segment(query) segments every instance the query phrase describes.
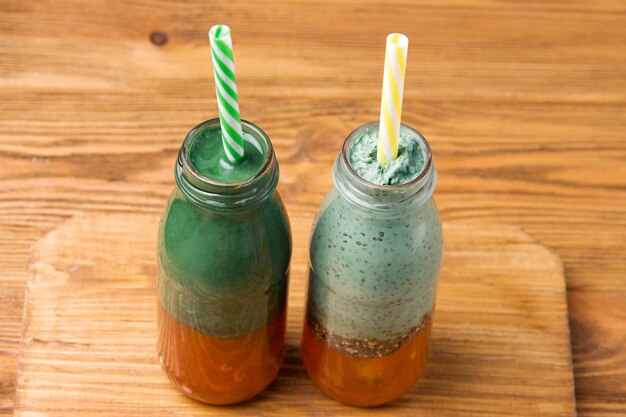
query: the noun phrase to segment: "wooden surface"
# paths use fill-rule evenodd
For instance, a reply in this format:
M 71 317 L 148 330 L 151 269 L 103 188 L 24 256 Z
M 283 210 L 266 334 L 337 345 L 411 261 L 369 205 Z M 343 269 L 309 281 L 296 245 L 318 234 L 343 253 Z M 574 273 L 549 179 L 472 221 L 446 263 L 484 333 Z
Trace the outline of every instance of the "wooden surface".
M 300 358 L 299 345 L 304 311 L 306 242 L 296 242 L 295 270 L 291 281 L 285 366 L 272 386 L 255 400 L 239 407 L 207 407 L 178 394 L 159 367 L 156 352 L 155 234 L 159 217 L 151 215 L 110 214 L 79 216 L 69 219 L 40 240 L 33 249 L 26 298 L 24 336 L 20 353 L 15 416 L 86 417 L 105 414 L 118 416 L 173 415 L 227 415 L 248 416 L 365 415 L 368 411 L 340 405 L 320 392 L 307 377 Z M 575 410 L 565 286 L 560 259 L 514 226 L 491 224 L 461 224 L 453 222 L 445 225 L 446 259 L 442 271 L 431 348 L 431 360 L 423 380 L 407 397 L 375 413 L 384 416 L 575 416 Z
M 306 240 L 315 209 L 331 184 L 330 166 L 349 130 L 378 117 L 385 35 L 392 31 L 405 32 L 410 40 L 403 119 L 430 139 L 439 173 L 436 196 L 444 221 L 508 222 L 519 226 L 562 258 L 567 281 L 578 411 L 581 416 L 621 416 L 626 414 L 626 109 L 626 2 L 615 0 L 502 2 L 497 0 L 397 1 L 276 1 L 261 7 L 241 2 L 160 1 L 3 0 L 0 4 L 0 405 L 3 414 L 12 413 L 29 248 L 71 217 L 101 213 L 140 213 L 158 215 L 173 184 L 172 167 L 179 144 L 188 129 L 216 112 L 206 30 L 215 22 L 227 22 L 233 29 L 242 114 L 265 129 L 274 142 L 281 167 L 280 187 L 291 216 L 295 240 Z M 294 264 L 294 279 L 304 266 Z

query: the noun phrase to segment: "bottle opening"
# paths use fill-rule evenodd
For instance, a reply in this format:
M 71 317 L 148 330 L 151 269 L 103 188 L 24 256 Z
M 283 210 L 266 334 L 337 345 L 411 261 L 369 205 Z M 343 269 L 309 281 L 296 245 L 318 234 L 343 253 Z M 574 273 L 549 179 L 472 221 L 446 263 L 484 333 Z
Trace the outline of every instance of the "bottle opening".
M 405 147 L 406 154 L 384 167 L 379 166 L 376 156 L 376 146 L 379 122 L 372 122 L 355 129 L 347 138 L 333 168 L 333 178 L 336 189 L 345 199 L 355 206 L 376 211 L 387 212 L 420 204 L 432 196 L 436 182 L 436 173 L 429 144 L 421 134 L 407 125 L 401 125 L 401 135 L 410 146 L 410 150 Z
M 362 179 L 373 184 L 386 186 L 401 185 L 411 182 L 420 176 L 425 169 L 430 156 L 430 150 L 427 143 L 417 131 L 405 125 L 401 125 L 398 147 L 398 157 L 383 166 L 378 162 L 377 156 L 379 131 L 377 123 L 370 123 L 358 129 L 350 135 L 351 140 L 348 145 L 347 156 L 348 162 L 352 170 Z
M 267 167 L 273 154 L 273 150 L 268 137 L 259 127 L 242 120 L 245 158 L 241 163 L 233 164 L 227 157 L 223 146 L 220 120 L 216 118 L 202 123 L 191 130 L 186 137 L 181 153 L 190 173 L 202 182 L 211 183 L 217 185 L 238 185 L 252 180 L 261 174 Z
M 273 192 L 277 184 L 279 175 L 277 162 L 269 137 L 257 126 L 242 119 L 244 138 L 245 160 L 236 165 L 230 163 L 223 148 L 219 118 L 215 118 L 204 122 L 193 128 L 187 135 L 180 150 L 175 171 L 175 177 L 180 190 L 192 201 L 203 206 L 223 209 L 248 207 L 260 202 Z

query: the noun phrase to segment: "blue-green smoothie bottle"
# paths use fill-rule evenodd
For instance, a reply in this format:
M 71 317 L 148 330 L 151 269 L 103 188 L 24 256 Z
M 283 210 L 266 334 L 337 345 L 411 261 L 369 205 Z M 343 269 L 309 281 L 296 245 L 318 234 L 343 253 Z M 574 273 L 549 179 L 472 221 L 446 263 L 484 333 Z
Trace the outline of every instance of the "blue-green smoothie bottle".
M 440 219 L 432 196 L 436 181 L 436 173 L 429 144 L 417 131 L 405 125 L 401 127 L 398 159 L 383 169 L 376 162 L 376 141 L 379 125 L 375 122 L 360 127 L 349 135 L 333 167 L 334 186 L 326 197 L 317 215 L 310 244 L 310 273 L 306 316 L 302 342 L 303 363 L 314 383 L 330 396 L 346 404 L 357 406 L 375 406 L 395 400 L 411 389 L 422 375 L 426 362 L 442 253 L 442 239 Z

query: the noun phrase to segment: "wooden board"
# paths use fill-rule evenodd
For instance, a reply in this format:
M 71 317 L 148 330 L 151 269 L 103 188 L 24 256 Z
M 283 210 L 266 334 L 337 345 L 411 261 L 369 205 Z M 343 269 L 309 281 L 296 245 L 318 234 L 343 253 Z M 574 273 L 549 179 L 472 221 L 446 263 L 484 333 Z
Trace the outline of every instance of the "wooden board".
M 150 215 L 102 215 L 72 217 L 40 241 L 32 251 L 25 309 L 25 331 L 20 355 L 15 410 L 15 416 L 58 416 L 233 415 L 252 416 L 311 415 L 362 415 L 370 411 L 343 406 L 325 396 L 309 381 L 302 366 L 298 348 L 303 312 L 306 240 L 295 241 L 294 272 L 290 292 L 286 361 L 280 374 L 267 391 L 244 405 L 224 408 L 205 406 L 186 398 L 171 386 L 157 363 L 155 348 L 155 237 L 157 217 Z M 574 395 L 564 283 L 560 259 L 512 225 L 447 223 L 444 228 L 446 251 L 431 346 L 431 358 L 425 377 L 411 393 L 399 401 L 376 411 L 379 416 L 575 416 Z
M 347 132 L 378 117 L 385 34 L 398 30 L 411 39 L 402 118 L 425 134 L 433 148 L 439 173 L 436 195 L 444 221 L 498 221 L 518 225 L 562 258 L 568 282 L 578 409 L 582 416 L 623 417 L 626 413 L 626 140 L 626 4 L 623 0 L 527 1 L 469 0 L 315 0 L 276 0 L 264 7 L 248 0 L 212 1 L 148 0 L 0 0 L 0 381 L 0 415 L 12 415 L 29 250 L 43 236 L 74 215 L 121 212 L 158 214 L 173 183 L 172 165 L 182 138 L 190 127 L 216 113 L 206 30 L 219 19 L 233 28 L 242 115 L 263 127 L 274 143 L 281 166 L 281 185 L 297 239 L 305 239 L 312 217 L 330 183 L 330 167 Z M 167 43 L 158 42 L 157 32 L 167 35 Z M 294 277 L 304 268 L 294 263 Z

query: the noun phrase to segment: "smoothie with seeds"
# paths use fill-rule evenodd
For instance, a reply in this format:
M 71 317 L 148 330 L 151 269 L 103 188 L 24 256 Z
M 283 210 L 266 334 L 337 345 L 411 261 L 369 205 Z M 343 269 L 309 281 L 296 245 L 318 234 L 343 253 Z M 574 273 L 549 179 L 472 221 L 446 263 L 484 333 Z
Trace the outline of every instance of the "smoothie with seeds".
M 425 366 L 439 271 L 442 257 L 442 241 L 440 220 L 432 195 L 436 180 L 436 174 L 428 142 L 416 131 L 403 124 L 400 135 L 398 157 L 382 168 L 375 157 L 379 123 L 372 123 L 361 127 L 349 135 L 333 169 L 334 186 L 326 197 L 317 215 L 310 246 L 310 272 L 307 311 L 302 347 L 305 366 L 314 382 L 330 396 L 350 405 L 369 406 L 383 404 L 401 396 L 417 382 Z

